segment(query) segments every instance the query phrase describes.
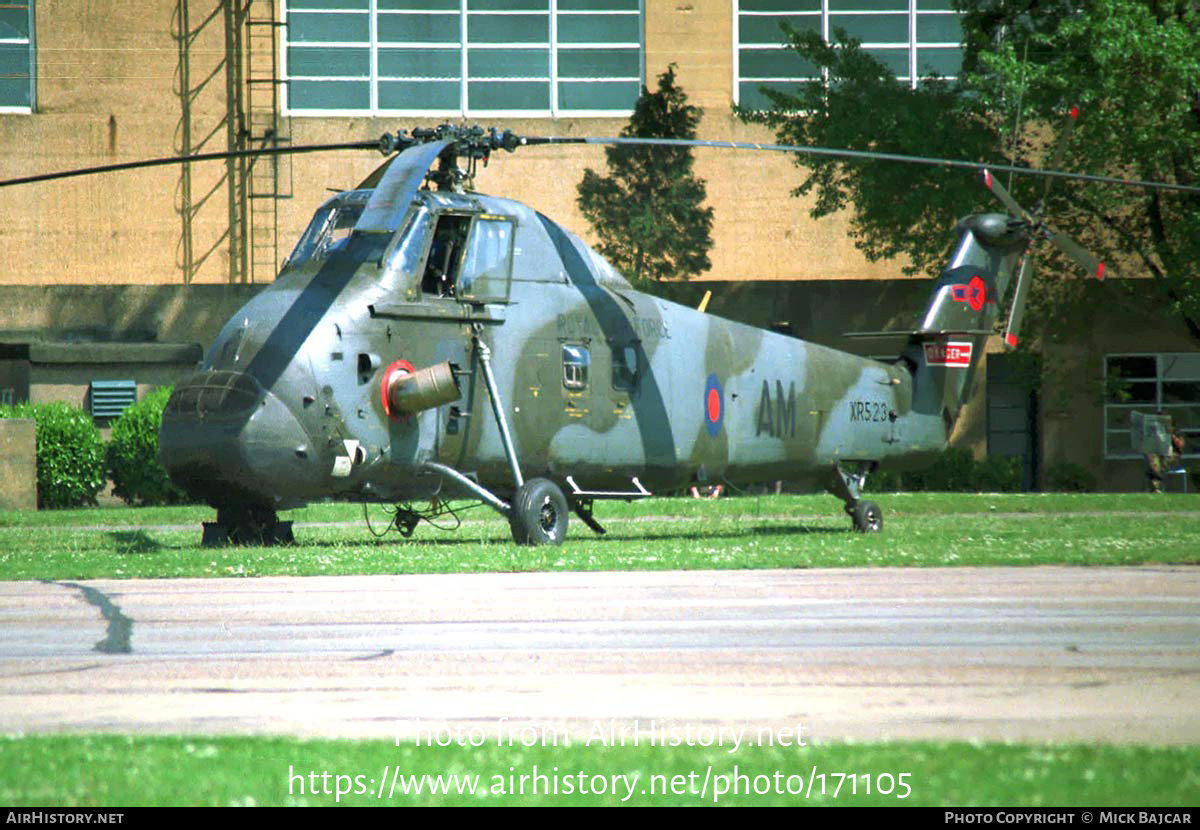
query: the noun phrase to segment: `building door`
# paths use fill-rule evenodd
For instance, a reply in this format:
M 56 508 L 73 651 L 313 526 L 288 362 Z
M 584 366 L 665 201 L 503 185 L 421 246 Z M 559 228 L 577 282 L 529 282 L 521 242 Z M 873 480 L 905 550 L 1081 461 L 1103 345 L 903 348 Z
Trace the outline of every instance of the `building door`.
M 1024 354 L 990 354 L 987 358 L 987 451 L 989 456 L 1021 459 L 1022 487 L 1026 492 L 1037 488 L 1039 470 L 1038 387 L 1040 380 L 1040 361 L 1038 357 Z

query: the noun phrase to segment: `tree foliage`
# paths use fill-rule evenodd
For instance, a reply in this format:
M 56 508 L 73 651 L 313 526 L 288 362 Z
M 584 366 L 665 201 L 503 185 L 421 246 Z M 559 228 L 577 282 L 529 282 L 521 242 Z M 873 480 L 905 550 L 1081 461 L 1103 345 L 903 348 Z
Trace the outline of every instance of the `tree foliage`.
M 1063 115 L 1073 105 L 1081 109 L 1061 167 L 1073 171 L 1191 185 L 1200 183 L 1200 5 L 1190 0 L 1088 0 L 1084 3 L 989 0 L 962 4 L 966 53 L 963 75 L 958 81 L 932 79 L 911 90 L 843 35 L 831 46 L 812 33 L 789 32 L 790 46 L 825 73 L 829 83 L 803 86 L 793 96 L 768 91 L 774 107 L 770 112 L 744 114 L 775 129 L 779 141 L 1019 165 L 1045 166 L 1067 122 Z M 1148 276 L 1196 340 L 1200 342 L 1200 196 L 1078 182 L 1047 184 L 1041 179 L 1017 176 L 1009 189 L 1030 210 L 1044 198 L 1048 220 L 1126 276 Z M 884 162 L 797 158 L 809 172 L 796 193 L 815 195 L 814 218 L 852 206 L 851 228 L 857 244 L 871 259 L 907 255 L 912 271 L 934 272 L 946 257 L 953 220 L 975 210 L 999 208 L 972 176 L 959 171 Z M 1036 295 L 1043 322 L 1076 293 L 1078 269 L 1042 245 Z
M 690 148 L 620 145 L 605 148 L 609 175 L 603 176 L 588 168 L 578 188 L 577 204 L 599 239 L 597 250 L 636 283 L 693 276 L 712 267 L 707 253 L 712 247 L 713 208 L 701 207 L 706 197 L 705 183 L 693 174 L 694 159 Z M 628 125 L 621 132 L 621 137 L 694 139 L 702 110 L 687 103 L 685 92 L 676 84 L 673 65 L 658 78 L 657 90 L 652 93 L 644 86 Z

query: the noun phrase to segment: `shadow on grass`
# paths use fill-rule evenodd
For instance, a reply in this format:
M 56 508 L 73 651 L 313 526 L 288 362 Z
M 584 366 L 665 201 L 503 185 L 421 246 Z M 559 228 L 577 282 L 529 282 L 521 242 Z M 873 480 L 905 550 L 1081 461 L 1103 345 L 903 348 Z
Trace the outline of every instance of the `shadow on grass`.
M 197 543 L 161 543 L 142 531 L 111 531 L 106 534 L 116 543 L 118 554 L 149 554 L 192 550 L 223 551 L 287 550 L 320 551 L 351 547 L 355 549 L 382 549 L 400 547 L 410 550 L 425 548 L 433 550 L 472 544 L 515 547 L 510 534 L 500 527 L 482 535 L 477 530 L 437 529 L 442 535 L 408 539 L 393 531 L 379 536 L 368 532 L 340 535 L 336 538 L 304 538 L 302 527 L 297 529 L 297 540 L 291 545 L 225 545 L 203 548 Z M 634 542 L 692 542 L 718 540 L 736 541 L 754 537 L 765 538 L 792 536 L 852 535 L 852 527 L 793 524 L 757 524 L 745 519 L 740 526 L 709 529 L 700 528 L 675 530 L 667 523 L 657 524 L 649 520 L 632 527 L 627 524 L 602 536 L 594 534 L 580 522 L 571 522 L 567 544 L 589 542 L 607 545 Z
M 599 536 L 573 523 L 566 543 L 588 541 L 600 543 L 626 543 L 632 541 L 699 541 L 717 539 L 736 540 L 748 537 L 774 537 L 794 535 L 843 535 L 852 533 L 853 528 L 797 525 L 778 525 L 745 527 L 736 529 L 672 531 L 668 530 L 651 530 L 644 532 L 625 530 Z M 299 549 L 325 549 L 345 546 L 350 543 L 356 547 L 390 547 L 400 545 L 410 549 L 420 547 L 456 546 L 466 544 L 489 544 L 509 546 L 514 545 L 509 533 L 499 532 L 481 537 L 477 534 L 454 536 L 455 531 L 448 530 L 444 536 L 414 539 L 406 539 L 393 533 L 383 537 L 357 539 L 348 541 L 344 538 L 313 540 L 298 539 L 292 547 Z
M 678 540 L 697 541 L 713 539 L 737 540 L 750 536 L 770 537 L 794 535 L 815 535 L 828 534 L 839 535 L 851 532 L 851 528 L 812 526 L 787 526 L 771 525 L 773 526 L 750 527 L 731 530 L 708 531 L 700 530 L 673 533 L 668 531 L 634 532 L 610 533 L 601 537 L 594 537 L 593 541 L 602 542 L 654 541 L 665 541 Z
M 154 539 L 144 531 L 140 530 L 133 531 L 110 531 L 106 533 L 116 546 L 116 553 L 120 555 L 159 553 L 167 549 L 163 544 Z

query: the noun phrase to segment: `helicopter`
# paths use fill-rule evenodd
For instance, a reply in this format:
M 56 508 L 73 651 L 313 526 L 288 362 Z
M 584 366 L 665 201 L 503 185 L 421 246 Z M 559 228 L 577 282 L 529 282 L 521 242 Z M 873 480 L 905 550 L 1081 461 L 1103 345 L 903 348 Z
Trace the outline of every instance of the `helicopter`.
M 446 125 L 384 135 L 377 147 L 390 158 L 356 188 L 331 195 L 318 209 L 275 280 L 227 321 L 196 372 L 178 381 L 163 413 L 159 456 L 174 483 L 216 509 L 216 521 L 204 523 L 202 544 L 292 542 L 292 526 L 277 513 L 328 498 L 395 505 L 393 525 L 408 537 L 419 522 L 444 514 L 451 499 L 476 499 L 506 517 L 517 545 L 563 544 L 571 513 L 597 534 L 605 531 L 594 513 L 596 501 L 638 499 L 699 483 L 815 480 L 842 502 L 856 532 L 881 531 L 882 510 L 863 496 L 868 477 L 878 469 L 920 467 L 946 447 L 1015 274 L 1005 341 L 1016 345 L 1035 243 L 1046 239 L 1102 279 L 1104 265 L 1015 201 L 993 176 L 996 170 L 1082 176 L 974 163 L 869 154 L 907 163 L 934 163 L 978 169 L 1006 212 L 973 214 L 957 223 L 955 245 L 913 330 L 884 333 L 900 340 L 895 360 L 874 360 L 728 320 L 642 293 L 575 234 L 520 202 L 471 190 L 478 163 L 500 150 L 555 143 L 614 143 L 713 146 L 859 157 L 862 151 L 663 139 L 526 137 L 492 128 Z

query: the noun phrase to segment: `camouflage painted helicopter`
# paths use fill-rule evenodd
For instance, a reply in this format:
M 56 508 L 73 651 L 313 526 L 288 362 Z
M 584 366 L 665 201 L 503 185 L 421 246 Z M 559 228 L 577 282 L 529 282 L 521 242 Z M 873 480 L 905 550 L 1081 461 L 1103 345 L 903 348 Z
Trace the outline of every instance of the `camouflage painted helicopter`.
M 397 504 L 394 525 L 408 535 L 420 519 L 439 515 L 449 499 L 476 498 L 507 517 L 517 544 L 562 544 L 572 510 L 593 531 L 604 532 L 592 512 L 599 499 L 635 499 L 705 481 L 817 480 L 843 501 L 855 530 L 880 531 L 882 511 L 862 494 L 868 475 L 882 466 L 917 466 L 945 447 L 1018 264 L 1022 262 L 1006 336 L 1014 344 L 1028 282 L 1029 246 L 1045 237 L 1102 278 L 1103 265 L 1014 202 L 987 170 L 983 177 L 1009 212 L 969 216 L 957 226 L 958 242 L 915 329 L 904 333 L 896 360 L 880 362 L 719 318 L 636 291 L 611 265 L 561 225 L 515 201 L 473 193 L 464 186 L 493 151 L 547 143 L 653 143 L 740 147 L 748 145 L 644 139 L 520 138 L 509 132 L 448 126 L 383 137 L 381 148 L 392 157 L 356 189 L 334 195 L 319 208 L 275 281 L 228 320 L 196 373 L 178 382 L 165 411 L 160 437 L 161 459 L 175 483 L 217 509 L 217 521 L 205 524 L 204 543 L 289 541 L 293 532 L 276 512 L 329 498 Z M 753 144 L 758 149 L 856 156 L 858 152 Z M 896 156 L 895 161 L 948 162 Z
M 596 531 L 595 500 L 639 498 L 705 481 L 753 482 L 817 477 L 843 501 L 857 531 L 879 531 L 883 522 L 879 506 L 861 497 L 865 479 L 880 464 L 917 463 L 944 448 L 997 315 L 998 304 L 1036 228 L 1028 219 L 990 213 L 965 219 L 952 261 L 937 282 L 927 309 L 896 362 L 882 363 L 742 325 L 640 293 L 574 234 L 522 204 L 464 190 L 473 164 L 493 150 L 531 143 L 510 134 L 445 126 L 385 143 L 400 153 L 357 189 L 335 195 L 318 210 L 276 281 L 227 322 L 198 372 L 178 384 L 163 416 L 161 456 L 174 481 L 219 510 L 208 539 L 289 536 L 274 512 L 326 497 L 398 503 L 475 496 L 507 517 L 517 544 L 560 544 L 566 536 L 569 510 Z M 396 522 L 409 533 L 422 513 L 402 506 Z

